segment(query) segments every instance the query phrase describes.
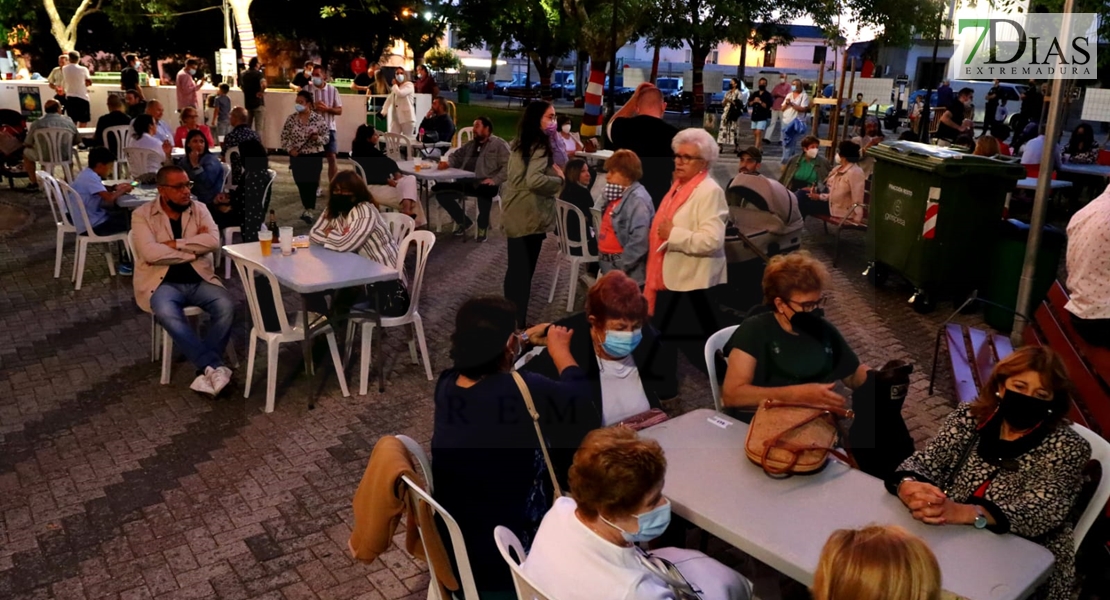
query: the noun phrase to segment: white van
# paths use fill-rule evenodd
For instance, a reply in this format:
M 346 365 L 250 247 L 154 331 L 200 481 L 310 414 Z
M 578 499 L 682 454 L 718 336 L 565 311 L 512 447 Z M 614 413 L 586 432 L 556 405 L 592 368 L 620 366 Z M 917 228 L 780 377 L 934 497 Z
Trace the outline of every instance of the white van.
M 984 121 L 987 94 L 993 86 L 993 81 L 950 80 L 949 84 L 955 96 L 964 88 L 970 88 L 974 91 L 973 103 L 975 107 L 974 122 L 981 125 Z M 1020 111 L 1021 95 L 1029 86 L 1002 81 L 999 84 L 1002 94 L 1001 98 L 1006 100 L 1006 106 L 1010 115 L 1016 114 Z

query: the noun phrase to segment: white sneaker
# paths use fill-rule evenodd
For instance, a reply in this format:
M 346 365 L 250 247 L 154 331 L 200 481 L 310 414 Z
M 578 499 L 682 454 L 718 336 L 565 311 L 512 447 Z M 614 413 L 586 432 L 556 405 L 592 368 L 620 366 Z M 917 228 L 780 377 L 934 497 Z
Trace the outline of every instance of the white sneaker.
M 318 197 L 322 197 L 323 195 L 323 190 L 319 185 L 316 191 L 316 196 Z
M 196 377 L 190 386 L 190 389 L 199 393 L 214 397 L 216 393 L 206 373 Z M 210 366 L 207 370 L 211 370 Z
M 229 384 L 232 373 L 231 369 L 222 365 L 214 369 L 211 367 L 206 367 L 205 376 L 209 382 L 214 395 L 217 395 Z

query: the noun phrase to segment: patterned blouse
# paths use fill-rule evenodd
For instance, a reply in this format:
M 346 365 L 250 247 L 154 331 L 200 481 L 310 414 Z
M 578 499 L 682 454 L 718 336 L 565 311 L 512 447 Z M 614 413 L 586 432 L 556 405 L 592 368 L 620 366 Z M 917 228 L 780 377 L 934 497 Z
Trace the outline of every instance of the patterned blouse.
M 939 487 L 956 502 L 979 505 L 993 517 L 997 524 L 987 527 L 997 533 L 1013 533 L 1039 544 L 1051 551 L 1055 558 L 1055 567 L 1048 581 L 1039 588 L 1033 597 L 1040 599 L 1070 600 L 1075 582 L 1073 531 L 1074 504 L 1082 486 L 1082 471 L 1091 457 L 1090 444 L 1065 423 L 1051 430 L 1037 430 L 1016 441 L 1008 442 L 999 440 L 1000 420 L 997 416 L 980 428 L 977 419 L 971 415 L 968 404 L 963 404 L 950 415 L 924 450 L 916 452 L 903 463 L 887 483 L 890 490 L 896 492 L 897 484 L 902 478 L 910 475 Z M 969 446 L 974 445 L 966 460 L 960 459 Z
M 398 251 L 397 245 L 390 234 L 388 227 L 372 203 L 364 202 L 353 207 L 347 216 L 329 219 L 325 210 L 310 232 L 310 239 L 330 250 L 341 252 L 356 251 L 363 256 L 388 267 L 396 266 Z
M 329 139 L 329 126 L 324 117 L 312 110 L 307 123 L 296 113 L 290 115 L 285 122 L 281 135 L 282 147 L 287 151 L 297 150 L 301 155 L 306 155 L 323 153 L 325 145 Z

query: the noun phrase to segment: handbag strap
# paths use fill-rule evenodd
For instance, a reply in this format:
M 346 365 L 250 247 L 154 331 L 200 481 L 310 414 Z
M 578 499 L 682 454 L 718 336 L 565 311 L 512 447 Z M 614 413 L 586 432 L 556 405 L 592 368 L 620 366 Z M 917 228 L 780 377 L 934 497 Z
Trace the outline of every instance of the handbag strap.
M 789 433 L 819 419 L 827 419 L 842 439 L 846 439 L 835 417 L 846 418 L 854 416 L 854 412 L 850 409 L 828 405 L 779 401 L 781 400 L 768 399 L 763 402 L 766 409 L 787 407 L 815 409 L 819 411 L 808 418 L 784 430 L 765 442 L 761 458 L 761 468 L 770 476 L 787 475 L 796 464 L 800 453 L 814 450 L 826 452 L 835 456 L 848 464 L 853 468 L 858 468 L 857 463 L 849 453 L 842 452 L 834 447 L 829 447 L 817 445 L 801 445 L 793 444 L 781 439 Z M 768 460 L 771 450 L 777 448 L 791 453 L 791 461 L 781 468 L 775 468 L 768 464 Z
M 564 496 L 557 479 L 547 446 L 539 421 L 539 415 L 527 385 L 522 376 L 515 370 L 511 374 L 523 397 L 528 411 L 532 419 L 538 440 L 553 486 L 554 491 L 556 498 Z

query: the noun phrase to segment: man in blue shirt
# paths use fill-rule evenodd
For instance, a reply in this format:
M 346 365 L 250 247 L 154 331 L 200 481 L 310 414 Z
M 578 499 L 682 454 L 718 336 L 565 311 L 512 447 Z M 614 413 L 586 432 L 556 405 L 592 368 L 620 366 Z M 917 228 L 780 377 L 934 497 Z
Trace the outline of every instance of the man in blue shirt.
M 119 198 L 132 190 L 131 185 L 125 183 L 116 185 L 109 189 L 103 184 L 102 178 L 112 172 L 112 165 L 115 159 L 114 155 L 107 147 L 96 147 L 91 150 L 88 157 L 88 166 L 79 173 L 71 186 L 76 193 L 85 210 L 89 225 L 97 236 L 105 236 L 128 231 L 130 222 L 130 213 L 125 209 L 116 208 L 116 202 Z M 85 222 L 78 207 L 70 205 L 69 215 L 79 235 L 85 234 L 87 230 Z M 119 271 L 122 275 L 130 275 L 133 267 L 122 250 Z M 76 199 L 70 198 L 70 203 Z

